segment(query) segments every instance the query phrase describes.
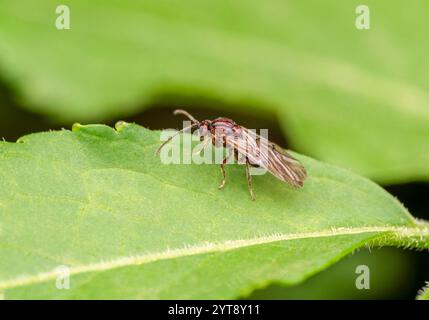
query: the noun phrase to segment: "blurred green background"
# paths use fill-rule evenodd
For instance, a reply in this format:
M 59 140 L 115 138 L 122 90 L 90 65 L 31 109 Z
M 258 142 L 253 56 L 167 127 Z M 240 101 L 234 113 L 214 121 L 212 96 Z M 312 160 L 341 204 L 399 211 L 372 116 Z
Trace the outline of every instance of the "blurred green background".
M 12 142 L 26 133 L 71 127 L 74 122 L 113 124 L 119 120 L 134 122 L 153 129 L 181 126 L 181 119 L 173 118 L 171 111 L 178 107 L 187 109 L 199 119 L 227 116 L 250 128 L 268 128 L 271 140 L 317 159 L 342 166 L 373 179 L 402 201 L 414 216 L 429 219 L 429 108 L 429 45 L 427 41 L 429 2 L 420 0 L 390 2 L 386 0 L 368 1 L 278 1 L 228 0 L 155 1 L 109 0 L 99 1 L 1 0 L 0 5 L 0 137 Z M 392 248 L 363 249 L 297 287 L 285 288 L 274 284 L 256 291 L 249 298 L 363 298 L 413 298 L 429 277 L 429 260 L 426 253 L 407 252 Z M 356 265 L 367 264 L 372 274 L 370 290 L 355 290 Z M 355 25 L 358 4 L 366 4 L 370 11 L 370 30 L 358 30 Z M 58 30 L 55 24 L 57 17 L 56 9 L 62 3 L 70 8 L 70 30 Z

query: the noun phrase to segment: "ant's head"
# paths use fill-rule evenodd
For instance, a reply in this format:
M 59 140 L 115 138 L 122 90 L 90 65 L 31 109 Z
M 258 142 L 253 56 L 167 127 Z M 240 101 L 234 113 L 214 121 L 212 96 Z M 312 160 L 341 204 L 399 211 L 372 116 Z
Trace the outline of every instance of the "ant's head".
M 209 135 L 211 130 L 211 121 L 209 120 L 205 120 L 201 121 L 201 122 L 197 120 L 190 114 L 186 111 L 181 109 L 178 109 L 174 111 L 175 116 L 176 115 L 180 114 L 186 116 L 192 123 L 192 128 L 198 128 L 198 132 L 200 136 L 200 140 L 203 141 L 205 137 Z

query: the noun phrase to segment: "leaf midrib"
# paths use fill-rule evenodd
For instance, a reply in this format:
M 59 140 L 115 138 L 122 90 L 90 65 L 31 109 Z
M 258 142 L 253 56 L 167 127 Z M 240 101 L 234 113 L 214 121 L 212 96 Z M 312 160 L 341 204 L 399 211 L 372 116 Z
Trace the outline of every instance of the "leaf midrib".
M 218 252 L 223 252 L 258 245 L 268 244 L 274 242 L 327 237 L 335 236 L 377 233 L 392 233 L 399 238 L 403 238 L 416 236 L 429 238 L 429 229 L 416 227 L 380 226 L 370 226 L 366 227 L 345 227 L 328 229 L 319 231 L 287 234 L 278 233 L 270 235 L 244 239 L 230 240 L 216 243 L 210 242 L 204 242 L 199 244 L 157 252 L 133 256 L 122 257 L 108 261 L 103 261 L 94 263 L 72 266 L 70 268 L 70 275 L 74 275 L 91 272 L 102 272 L 123 267 L 141 265 L 165 260 Z M 55 279 L 59 274 L 56 269 L 32 275 L 22 275 L 10 280 L 0 281 L 0 290 L 5 290 L 27 285 L 40 283 Z

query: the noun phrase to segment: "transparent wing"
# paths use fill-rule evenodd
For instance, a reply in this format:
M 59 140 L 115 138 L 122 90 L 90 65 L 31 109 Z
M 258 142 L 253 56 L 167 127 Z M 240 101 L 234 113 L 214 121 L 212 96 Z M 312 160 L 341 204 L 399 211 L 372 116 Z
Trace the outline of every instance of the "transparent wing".
M 237 149 L 240 156 L 247 158 L 252 165 L 258 166 L 264 168 L 280 180 L 286 182 L 295 187 L 300 187 L 302 186 L 307 175 L 305 170 L 301 163 L 276 144 L 248 129 L 242 127 L 241 134 L 234 137 L 227 137 L 226 144 Z

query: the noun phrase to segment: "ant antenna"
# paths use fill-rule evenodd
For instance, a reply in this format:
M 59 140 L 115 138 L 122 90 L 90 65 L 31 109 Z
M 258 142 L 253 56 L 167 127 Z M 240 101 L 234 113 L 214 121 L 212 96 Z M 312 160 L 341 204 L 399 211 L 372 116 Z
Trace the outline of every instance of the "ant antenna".
M 194 128 L 198 125 L 199 125 L 199 122 L 196 122 L 186 127 L 181 130 L 177 131 L 174 135 L 170 136 L 158 149 L 156 152 L 156 153 L 158 156 L 160 152 L 163 147 L 168 143 L 176 136 L 181 133 L 186 131 L 190 129 L 192 130 Z
M 185 116 L 191 120 L 193 124 L 198 123 L 200 122 L 194 118 L 191 114 L 184 110 L 180 109 L 176 109 L 173 113 L 175 115 L 181 114 Z
M 201 123 L 197 120 L 190 114 L 186 111 L 181 109 L 177 109 L 172 113 L 175 115 L 181 114 L 184 115 L 191 120 L 192 124 L 191 125 L 186 127 L 181 130 L 177 131 L 174 135 L 170 136 L 158 149 L 156 153 L 158 155 L 163 147 L 168 143 L 176 136 L 179 134 L 188 130 L 191 129 L 191 130 L 196 127 Z

